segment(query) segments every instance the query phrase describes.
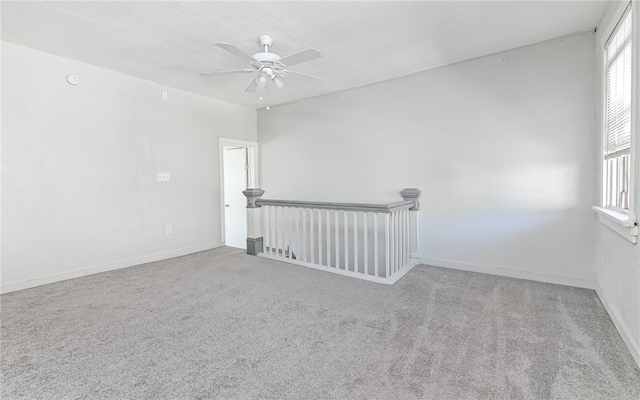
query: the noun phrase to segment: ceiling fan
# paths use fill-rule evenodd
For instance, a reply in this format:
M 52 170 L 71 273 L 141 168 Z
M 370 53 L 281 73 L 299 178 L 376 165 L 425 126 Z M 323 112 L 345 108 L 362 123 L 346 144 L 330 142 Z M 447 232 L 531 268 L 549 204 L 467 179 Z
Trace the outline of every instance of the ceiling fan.
M 248 62 L 253 68 L 220 71 L 200 73 L 200 76 L 211 76 L 224 74 L 245 73 L 251 73 L 256 75 L 245 91 L 246 93 L 255 92 L 262 92 L 270 83 L 274 85 L 278 88 L 284 87 L 284 80 L 289 77 L 310 83 L 322 83 L 325 79 L 315 76 L 288 70 L 290 66 L 322 57 L 321 53 L 317 50 L 313 48 L 309 48 L 285 57 L 281 57 L 274 53 L 269 52 L 269 48 L 273 42 L 273 38 L 267 35 L 263 35 L 259 37 L 260 44 L 264 47 L 264 51 L 256 53 L 252 56 L 248 54 L 236 47 L 228 43 L 220 42 L 214 43 L 219 47 Z

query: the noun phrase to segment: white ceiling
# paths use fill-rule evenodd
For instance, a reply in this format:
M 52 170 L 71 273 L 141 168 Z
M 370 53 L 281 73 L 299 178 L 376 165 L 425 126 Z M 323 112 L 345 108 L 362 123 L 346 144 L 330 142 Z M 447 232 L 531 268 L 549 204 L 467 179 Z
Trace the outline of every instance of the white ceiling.
M 266 33 L 275 39 L 271 51 L 283 56 L 312 46 L 322 52 L 323 58 L 294 66 L 292 70 L 324 77 L 328 80 L 320 86 L 290 81 L 282 90 L 270 90 L 269 102 L 273 105 L 366 85 L 457 62 L 559 37 L 592 30 L 600 19 L 607 2 L 587 1 L 497 1 L 416 1 L 364 1 L 342 2 L 315 1 L 207 2 L 166 2 L 144 1 L 114 2 L 14 2 L 2 1 L 2 40 L 66 57 L 211 97 L 254 108 L 264 107 L 257 95 L 243 92 L 252 80 L 252 75 L 200 77 L 201 72 L 249 67 L 244 61 L 215 46 L 215 42 L 230 42 L 250 54 L 260 51 L 258 36 Z

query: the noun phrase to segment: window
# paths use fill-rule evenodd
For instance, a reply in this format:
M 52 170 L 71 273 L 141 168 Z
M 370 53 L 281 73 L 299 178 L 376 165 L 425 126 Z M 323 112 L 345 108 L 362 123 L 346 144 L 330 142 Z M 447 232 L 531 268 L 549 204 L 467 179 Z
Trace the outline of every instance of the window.
M 632 12 L 630 4 L 605 45 L 606 84 L 603 147 L 604 152 L 603 167 L 603 206 L 625 210 L 629 210 L 629 204 L 631 165 L 631 152 L 632 68 Z
M 636 113 L 638 95 L 635 91 L 635 86 L 638 79 L 637 60 L 638 54 L 637 43 L 633 43 L 633 39 L 638 37 L 637 17 L 640 13 L 640 2 L 631 2 L 620 5 L 610 26 L 605 27 L 602 38 L 603 60 L 602 84 L 603 92 L 602 189 L 602 206 L 592 207 L 599 215 L 599 221 L 633 243 L 637 243 L 638 229 L 634 207 L 634 182 L 638 179 L 634 166 L 637 145 L 638 117 Z

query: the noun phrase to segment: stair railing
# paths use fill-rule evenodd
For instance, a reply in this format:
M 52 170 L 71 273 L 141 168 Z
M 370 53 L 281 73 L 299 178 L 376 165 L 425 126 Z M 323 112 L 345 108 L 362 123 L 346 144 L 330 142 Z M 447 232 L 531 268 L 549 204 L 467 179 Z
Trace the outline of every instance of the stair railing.
M 368 280 L 391 284 L 398 280 L 419 262 L 418 247 L 418 217 L 420 190 L 412 188 L 399 192 L 405 201 L 389 204 L 370 204 L 318 202 L 262 199 L 263 189 L 248 189 L 243 192 L 247 198 L 247 253 L 304 266 Z

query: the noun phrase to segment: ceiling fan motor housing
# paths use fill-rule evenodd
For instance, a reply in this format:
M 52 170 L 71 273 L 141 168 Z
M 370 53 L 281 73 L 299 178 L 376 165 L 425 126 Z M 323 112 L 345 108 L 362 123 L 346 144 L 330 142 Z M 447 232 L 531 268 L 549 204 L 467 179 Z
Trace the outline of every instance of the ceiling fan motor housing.
M 260 52 L 255 54 L 254 53 L 253 58 L 254 58 L 261 63 L 273 63 L 280 60 L 281 57 L 276 54 L 272 53 L 264 52 Z

